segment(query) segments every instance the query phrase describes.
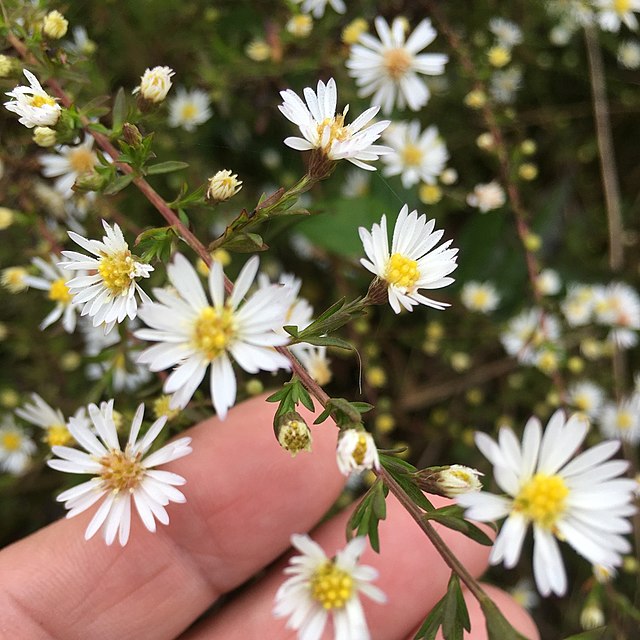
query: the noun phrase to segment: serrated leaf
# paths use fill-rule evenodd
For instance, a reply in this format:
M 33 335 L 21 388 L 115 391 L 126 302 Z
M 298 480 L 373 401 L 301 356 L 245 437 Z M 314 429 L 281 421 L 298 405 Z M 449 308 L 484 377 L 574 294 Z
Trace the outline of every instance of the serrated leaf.
M 145 167 L 146 175 L 155 175 L 168 173 L 180 170 L 188 167 L 190 165 L 188 163 L 180 161 L 166 161 Z
M 133 173 L 128 173 L 130 174 L 119 175 L 103 190 L 103 194 L 108 195 L 113 195 L 119 192 L 128 186 L 132 182 L 135 177 Z
M 126 95 L 123 87 L 120 87 L 117 92 L 114 101 L 112 113 L 112 128 L 119 131 L 126 119 L 127 115 Z

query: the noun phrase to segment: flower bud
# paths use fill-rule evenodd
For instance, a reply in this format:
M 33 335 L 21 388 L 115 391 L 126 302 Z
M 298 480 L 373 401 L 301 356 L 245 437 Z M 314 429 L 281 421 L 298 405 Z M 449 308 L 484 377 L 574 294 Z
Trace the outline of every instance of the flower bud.
M 296 412 L 290 412 L 282 415 L 278 418 L 274 427 L 274 431 L 280 446 L 294 457 L 301 451 L 311 451 L 312 438 L 310 429 L 301 416 Z
M 347 429 L 341 433 L 338 441 L 337 450 L 337 463 L 340 470 L 346 476 L 355 471 L 361 471 L 374 468 L 379 470 L 380 464 L 377 449 L 372 436 L 368 432 L 355 429 Z
M 47 37 L 54 39 L 61 39 L 67 32 L 68 26 L 68 22 L 61 13 L 56 10 L 53 10 L 46 15 L 43 21 L 42 30 Z
M 214 204 L 228 200 L 239 192 L 242 187 L 242 181 L 238 180 L 237 174 L 232 174 L 230 170 L 225 169 L 217 172 L 213 177 L 209 178 L 206 194 L 206 199 L 209 203 Z
M 461 465 L 455 464 L 450 466 L 438 467 L 433 467 L 422 470 L 415 474 L 416 484 L 424 491 L 431 494 L 452 498 L 461 494 L 480 491 L 482 487 L 479 476 L 484 475 L 475 469 Z
M 45 148 L 51 147 L 55 145 L 57 141 L 57 134 L 55 130 L 49 127 L 43 126 L 39 126 L 34 128 L 33 141 L 39 146 Z
M 105 178 L 95 171 L 89 171 L 81 174 L 77 176 L 72 189 L 77 192 L 98 191 L 105 185 Z
M 605 622 L 604 613 L 599 604 L 595 602 L 589 602 L 583 609 L 580 615 L 580 625 L 585 630 L 592 630 L 603 626 Z
M 14 59 L 11 57 L 0 53 L 0 78 L 4 78 L 10 76 L 14 69 Z
M 0 207 L 0 230 L 6 229 L 14 223 L 15 219 L 15 213 L 13 210 L 6 207 Z
M 124 141 L 129 145 L 135 148 L 138 148 L 142 142 L 142 135 L 136 125 L 126 122 L 122 125 L 122 133 Z
M 133 94 L 139 94 L 138 105 L 141 111 L 146 112 L 150 111 L 154 106 L 164 101 L 172 85 L 171 78 L 175 73 L 169 66 L 157 66 L 152 69 L 146 69 L 141 79 L 140 85 L 133 90 Z

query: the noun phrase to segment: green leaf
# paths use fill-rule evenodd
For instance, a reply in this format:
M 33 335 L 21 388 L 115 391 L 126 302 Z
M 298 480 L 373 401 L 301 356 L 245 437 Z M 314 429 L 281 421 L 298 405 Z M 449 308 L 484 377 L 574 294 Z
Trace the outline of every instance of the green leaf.
M 126 121 L 127 113 L 126 95 L 123 87 L 120 87 L 116 94 L 113 106 L 112 115 L 112 127 L 114 131 L 120 131 L 124 122 Z
M 121 191 L 131 183 L 135 177 L 133 173 L 121 175 L 116 177 L 102 192 L 106 195 L 113 195 Z
M 463 636 L 463 629 L 470 626 L 468 614 L 462 593 L 458 576 L 453 571 L 450 577 L 444 602 L 444 608 L 442 624 L 442 632 L 445 640 L 462 640 Z
M 364 535 L 368 536 L 372 549 L 378 553 L 380 549 L 378 528 L 380 520 L 386 519 L 386 505 L 385 500 L 388 493 L 388 489 L 380 480 L 376 480 L 364 496 L 347 522 L 347 538 L 352 538 L 355 531 L 359 535 Z
M 457 505 L 450 505 L 436 510 L 430 511 L 423 516 L 426 519 L 431 519 L 436 521 L 446 527 L 464 534 L 464 535 L 485 546 L 492 546 L 493 541 L 487 534 L 474 524 L 463 518 L 464 510 Z
M 610 629 L 606 627 L 600 627 L 600 628 L 583 632 L 566 637 L 564 640 L 602 640 L 606 637 L 611 638 Z
M 302 342 L 316 346 L 329 346 L 347 350 L 354 350 L 353 345 L 347 341 L 333 336 L 314 336 L 312 337 L 308 337 L 303 340 L 299 340 L 298 343 Z M 297 329 L 295 334 L 288 331 L 292 336 L 298 338 Z
M 145 170 L 148 175 L 154 175 L 168 173 L 180 170 L 188 167 L 190 165 L 188 163 L 180 161 L 167 161 L 151 165 L 146 167 Z
M 489 640 L 527 640 L 519 633 L 513 627 L 506 619 L 495 604 L 490 598 L 486 597 L 479 600 L 483 612 L 485 617 L 487 631 Z
M 265 244 L 261 236 L 256 233 L 239 233 L 233 236 L 227 241 L 220 245 L 229 250 L 244 253 L 249 252 L 264 251 L 268 249 L 268 245 Z
M 446 595 L 435 605 L 416 634 L 413 640 L 434 640 L 441 625 L 443 620 Z
M 379 454 L 380 462 L 401 487 L 407 495 L 411 498 L 414 503 L 426 512 L 434 511 L 434 507 L 424 494 L 414 483 L 408 471 L 400 465 L 396 464 L 397 459 L 391 457 L 383 454 Z M 415 470 L 415 468 L 409 465 L 410 468 Z

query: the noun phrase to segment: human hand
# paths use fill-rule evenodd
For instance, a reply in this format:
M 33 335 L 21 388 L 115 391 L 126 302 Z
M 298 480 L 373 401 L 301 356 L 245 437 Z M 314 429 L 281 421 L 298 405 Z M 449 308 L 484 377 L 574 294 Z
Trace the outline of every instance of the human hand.
M 225 423 L 213 418 L 184 433 L 192 437 L 193 454 L 166 467 L 188 479 L 183 489 L 188 503 L 168 506 L 172 522 L 151 535 L 134 516 L 130 540 L 125 547 L 107 546 L 98 536 L 86 542 L 83 535 L 93 511 L 53 524 L 0 552 L 0 637 L 9 639 L 156 640 L 179 638 L 190 640 L 278 639 L 295 637 L 295 632 L 285 629 L 286 620 L 272 617 L 274 595 L 284 580 L 281 563 L 265 568 L 288 549 L 291 533 L 310 531 L 334 501 L 345 483 L 335 464 L 336 431 L 324 425 L 314 430 L 313 453 L 292 458 L 274 443 L 271 423 L 274 407 L 257 397 L 231 411 Z M 381 605 L 362 599 L 373 639 L 410 639 L 428 612 L 445 592 L 450 570 L 402 507 L 389 495 L 387 520 L 380 524 L 381 554 L 366 550 L 361 560 L 380 571 L 376 585 L 387 594 L 387 604 Z M 441 529 L 442 537 L 475 576 L 486 569 L 489 550 L 450 530 Z M 531 618 L 505 593 L 492 587 L 485 588 L 513 625 L 528 638 L 539 637 Z M 349 513 L 342 513 L 314 529 L 312 536 L 330 555 L 344 546 L 344 530 Z M 264 570 L 258 580 L 217 611 L 191 626 L 222 595 L 236 588 Z M 473 597 L 467 599 L 472 626 L 471 639 L 486 638 L 483 616 Z

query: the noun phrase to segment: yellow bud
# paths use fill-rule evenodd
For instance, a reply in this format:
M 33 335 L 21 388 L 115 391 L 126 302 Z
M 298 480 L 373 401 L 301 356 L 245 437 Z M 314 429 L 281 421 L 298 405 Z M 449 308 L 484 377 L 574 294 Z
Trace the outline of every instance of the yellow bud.
M 395 418 L 390 414 L 385 413 L 377 416 L 375 420 L 375 425 L 376 429 L 379 433 L 386 434 L 392 431 L 395 427 Z
M 7 207 L 0 207 L 0 230 L 3 230 L 11 226 L 15 220 L 15 212 Z
M 585 364 L 583 359 L 577 356 L 573 356 L 568 359 L 567 363 L 567 367 L 572 373 L 577 374 L 582 373 L 585 367 Z
M 525 247 L 528 251 L 535 252 L 539 251 L 542 245 L 542 241 L 540 236 L 530 231 L 524 238 L 524 243 Z
M 480 109 L 486 105 L 487 101 L 487 96 L 483 91 L 479 90 L 474 90 L 465 95 L 464 101 L 465 105 L 473 109 Z
M 430 205 L 435 204 L 441 200 L 443 195 L 441 189 L 438 185 L 422 184 L 419 189 L 419 197 L 421 201 L 425 204 Z
M 345 44 L 352 45 L 358 42 L 360 35 L 368 30 L 368 23 L 362 18 L 357 18 L 345 26 L 342 32 L 342 40 Z
M 526 139 L 521 143 L 520 148 L 521 152 L 525 155 L 532 155 L 537 151 L 537 146 L 534 141 L 530 139 Z
M 494 67 L 499 68 L 506 66 L 511 60 L 511 54 L 509 50 L 504 47 L 498 45 L 491 48 L 487 53 L 488 60 L 490 65 Z
M 35 127 L 34 131 L 33 138 L 34 143 L 41 147 L 46 148 L 51 147 L 55 145 L 57 141 L 57 136 L 56 131 L 49 127 Z
M 48 13 L 44 18 L 42 28 L 44 34 L 48 37 L 54 39 L 61 39 L 67 32 L 68 26 L 68 22 L 60 12 L 55 10 Z
M 536 165 L 532 163 L 524 163 L 519 166 L 518 171 L 519 176 L 524 180 L 529 181 L 533 180 L 537 177 L 538 173 L 538 169 Z

